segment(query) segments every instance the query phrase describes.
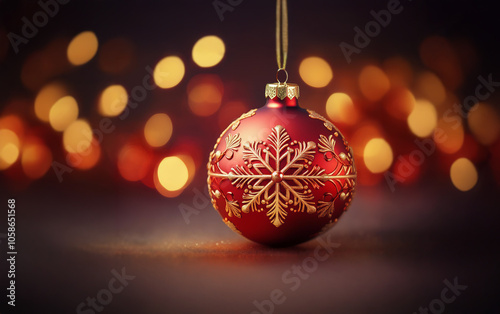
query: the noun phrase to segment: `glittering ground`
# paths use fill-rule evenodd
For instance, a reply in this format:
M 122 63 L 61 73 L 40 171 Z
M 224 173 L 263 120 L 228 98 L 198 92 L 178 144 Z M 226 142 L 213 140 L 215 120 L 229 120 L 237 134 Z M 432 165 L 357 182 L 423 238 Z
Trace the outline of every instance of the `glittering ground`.
M 437 186 L 423 188 L 401 189 L 393 194 L 386 189 L 359 189 L 355 202 L 336 227 L 319 239 L 295 247 L 274 249 L 251 243 L 235 234 L 222 223 L 217 213 L 208 205 L 190 217 L 187 225 L 178 208 L 181 203 L 190 205 L 193 201 L 187 196 L 180 200 L 168 200 L 147 192 L 139 197 L 131 197 L 132 193 L 110 196 L 94 195 L 76 196 L 70 193 L 57 200 L 41 193 L 18 201 L 17 308 L 27 313 L 79 313 L 93 313 L 87 298 L 97 298 L 97 308 L 107 313 L 414 313 L 430 305 L 439 309 L 442 303 L 446 313 L 497 313 L 500 307 L 494 296 L 499 276 L 496 221 L 498 217 L 496 196 L 488 188 L 467 194 Z M 448 304 L 439 301 L 446 286 L 444 280 L 466 286 L 453 298 L 453 292 L 445 292 L 444 296 L 455 300 Z M 121 291 L 109 294 L 109 284 L 117 272 L 129 279 Z M 271 305 L 272 296 L 280 303 Z M 113 281 L 112 287 L 118 289 L 118 281 Z

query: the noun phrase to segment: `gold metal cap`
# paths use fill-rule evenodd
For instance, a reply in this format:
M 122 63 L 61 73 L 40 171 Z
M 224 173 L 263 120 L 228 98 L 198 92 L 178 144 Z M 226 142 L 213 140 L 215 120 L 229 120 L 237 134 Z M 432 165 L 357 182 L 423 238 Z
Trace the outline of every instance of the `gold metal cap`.
M 266 85 L 265 94 L 265 96 L 270 98 L 271 99 L 275 98 L 276 96 L 280 99 L 283 100 L 287 96 L 290 100 L 294 98 L 298 99 L 299 97 L 299 87 L 297 84 L 287 83 L 271 83 Z

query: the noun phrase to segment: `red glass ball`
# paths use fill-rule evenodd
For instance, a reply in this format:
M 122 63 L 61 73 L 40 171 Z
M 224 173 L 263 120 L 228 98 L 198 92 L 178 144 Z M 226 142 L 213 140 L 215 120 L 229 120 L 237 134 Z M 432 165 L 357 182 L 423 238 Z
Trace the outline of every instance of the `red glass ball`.
M 356 183 L 356 173 L 352 150 L 341 133 L 330 121 L 313 111 L 300 108 L 295 97 L 281 99 L 276 96 L 268 99 L 266 105 L 259 109 L 254 109 L 244 114 L 229 125 L 218 139 L 209 157 L 208 168 L 208 186 L 213 205 L 222 217 L 224 222 L 234 231 L 253 241 L 270 246 L 284 246 L 297 244 L 311 239 L 330 228 L 348 207 L 352 199 Z

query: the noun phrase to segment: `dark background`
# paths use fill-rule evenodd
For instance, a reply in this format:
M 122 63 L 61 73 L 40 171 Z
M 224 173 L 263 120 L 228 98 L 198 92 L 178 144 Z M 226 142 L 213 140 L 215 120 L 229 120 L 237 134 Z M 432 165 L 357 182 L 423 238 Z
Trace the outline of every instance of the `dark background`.
M 80 114 L 95 123 L 99 120 L 93 103 L 103 87 L 116 82 L 130 89 L 141 81 L 147 65 L 153 67 L 164 55 L 180 55 L 186 66 L 186 76 L 173 90 L 154 90 L 126 121 L 115 120 L 117 132 L 102 143 L 104 153 L 97 166 L 87 171 L 73 171 L 60 183 L 51 169 L 40 179 L 30 182 L 13 170 L 0 172 L 1 202 L 16 198 L 17 213 L 16 309 L 18 313 L 74 313 L 78 305 L 107 286 L 114 269 L 136 276 L 121 293 L 117 293 L 101 313 L 251 313 L 258 310 L 252 302 L 268 299 L 274 289 L 282 290 L 287 300 L 273 309 L 273 313 L 414 313 L 439 298 L 447 280 L 457 279 L 466 289 L 442 313 L 499 313 L 498 293 L 499 271 L 498 176 L 492 170 L 497 162 L 490 148 L 484 148 L 486 157 L 477 163 L 479 181 L 471 191 L 461 192 L 454 188 L 435 155 L 431 157 L 417 181 L 390 191 L 382 177 L 377 177 L 374 184 L 360 184 L 353 204 L 337 226 L 324 236 L 340 246 L 292 291 L 281 275 L 313 255 L 319 242 L 315 240 L 292 248 L 272 249 L 251 243 L 225 227 L 207 199 L 195 199 L 196 191 L 206 191 L 205 161 L 221 129 L 213 117 L 196 117 L 188 110 L 185 92 L 189 78 L 201 73 L 217 74 L 225 83 L 224 100 L 242 99 L 249 109 L 263 105 L 264 84 L 274 81 L 276 66 L 274 46 L 275 5 L 273 1 L 243 1 L 220 19 L 210 1 L 70 1 L 15 55 L 4 34 L 21 30 L 23 16 L 30 17 L 40 9 L 35 1 L 2 1 L 0 8 L 0 114 L 17 111 L 32 126 L 41 130 L 53 151 L 54 160 L 64 160 L 58 137 L 34 117 L 31 107 L 37 90 L 26 87 L 20 79 L 20 72 L 27 59 L 55 38 L 70 38 L 84 30 L 93 30 L 101 42 L 121 35 L 135 44 L 134 63 L 127 72 L 116 75 L 100 73 L 95 59 L 83 66 L 66 70 L 56 76 L 71 86 L 80 106 Z M 478 74 L 500 77 L 497 5 L 491 1 L 402 1 L 404 8 L 350 64 L 346 62 L 339 47 L 341 41 L 352 43 L 354 26 L 363 27 L 371 18 L 369 11 L 386 8 L 388 1 L 319 1 L 289 1 L 290 47 L 288 69 L 290 80 L 301 85 L 305 108 L 323 108 L 309 103 L 318 99 L 324 102 L 330 93 L 339 90 L 337 73 L 357 73 L 364 64 L 378 64 L 391 56 L 402 56 L 416 69 L 425 69 L 419 55 L 420 44 L 426 37 L 439 35 L 450 40 L 466 40 L 474 48 L 475 56 L 461 86 L 454 91 L 460 99 L 474 93 Z M 140 134 L 142 125 L 150 114 L 165 109 L 175 122 L 173 139 L 158 154 L 167 154 L 187 138 L 194 139 L 197 146 L 192 155 L 200 159 L 193 182 L 177 198 L 166 198 L 140 182 L 128 182 L 120 178 L 113 155 L 114 144 L 120 137 Z M 301 81 L 298 71 L 300 61 L 310 55 L 320 56 L 329 62 L 336 74 L 327 89 L 313 89 Z M 225 58 L 215 68 L 201 69 L 191 59 L 191 49 L 197 39 L 213 33 L 225 41 Z M 179 210 L 181 204 L 193 207 L 196 200 L 201 202 L 200 210 L 186 221 Z M 3 289 L 7 288 L 5 256 L 2 252 L 0 282 Z M 0 297 L 0 313 L 14 313 L 4 297 Z M 499 94 L 494 94 L 488 102 L 498 109 Z M 383 113 L 376 111 L 367 113 L 381 122 Z M 6 252 L 6 239 L 2 237 L 0 247 Z M 1 223 L 0 233 L 6 234 L 6 224 Z M 399 140 L 413 141 L 411 136 Z

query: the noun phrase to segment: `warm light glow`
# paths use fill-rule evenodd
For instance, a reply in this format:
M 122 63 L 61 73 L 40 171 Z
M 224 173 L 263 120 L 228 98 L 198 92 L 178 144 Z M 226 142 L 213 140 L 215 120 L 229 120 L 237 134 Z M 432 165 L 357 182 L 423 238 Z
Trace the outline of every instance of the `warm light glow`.
M 91 128 L 87 121 L 80 119 L 70 124 L 64 131 L 63 136 L 63 143 L 65 150 L 71 153 L 81 153 L 85 151 L 90 147 L 93 137 Z
M 419 97 L 427 99 L 434 104 L 438 106 L 442 104 L 446 99 L 446 91 L 444 86 L 440 79 L 436 75 L 431 72 L 424 72 L 419 75 L 416 80 L 415 89 L 415 94 Z
M 47 172 L 50 168 L 52 161 L 52 154 L 49 148 L 45 145 L 39 140 L 30 139 L 23 147 L 21 161 L 22 166 L 23 170 L 27 177 L 33 179 L 37 179 L 43 177 Z
M 389 90 L 391 86 L 390 82 L 387 76 L 378 66 L 368 65 L 363 68 L 360 74 L 359 79 L 359 86 L 361 91 L 365 98 L 371 101 L 377 101 L 381 99 Z
M 328 116 L 333 122 L 342 123 L 349 125 L 352 125 L 356 123 L 359 117 L 358 111 L 356 109 L 350 96 L 344 93 L 333 93 L 328 99 L 326 105 L 326 111 Z
M 53 105 L 60 99 L 69 94 L 63 84 L 57 83 L 50 83 L 42 88 L 38 93 L 35 99 L 34 106 L 35 113 L 39 120 L 46 122 L 49 122 L 50 111 Z
M 302 79 L 307 85 L 318 88 L 324 87 L 328 85 L 333 78 L 333 74 L 332 70 L 330 66 L 324 59 L 317 57 L 309 57 L 304 59 L 301 63 L 299 67 L 299 73 Z
M 19 156 L 20 150 L 20 142 L 18 137 L 13 131 L 6 129 L 0 129 L 0 170 L 6 169 L 16 162 Z
M 111 85 L 106 88 L 100 95 L 99 104 L 98 110 L 101 115 L 110 117 L 117 116 L 122 113 L 126 106 L 128 102 L 128 96 L 127 92 L 123 86 L 119 85 Z
M 222 97 L 221 93 L 214 85 L 210 84 L 199 84 L 192 89 L 188 96 L 189 107 L 194 114 L 201 116 L 209 116 L 216 112 L 219 108 L 221 103 Z
M 186 166 L 188 170 L 188 179 L 185 185 L 186 186 L 191 183 L 192 180 L 194 179 L 196 171 L 196 166 L 192 156 L 191 156 L 187 154 L 181 154 L 176 157 L 178 157 L 183 161 Z
M 16 115 L 12 114 L 0 118 L 0 129 L 7 129 L 13 131 L 19 139 L 21 142 L 25 132 L 25 126 L 23 120 Z
M 159 113 L 150 117 L 146 123 L 144 129 L 144 136 L 148 144 L 153 147 L 160 147 L 166 144 L 172 135 L 173 129 L 172 121 L 168 115 L 163 113 Z
M 129 181 L 137 181 L 142 180 L 146 176 L 149 171 L 151 167 L 153 157 L 151 153 L 141 146 L 133 144 L 126 144 L 120 151 L 118 155 L 118 159 L 117 166 L 120 173 L 123 178 Z
M 86 63 L 92 59 L 95 55 L 98 49 L 98 41 L 97 37 L 94 32 L 90 31 L 84 31 L 73 38 L 68 47 L 67 52 L 67 56 L 70 63 L 74 65 L 82 65 Z
M 366 145 L 363 154 L 365 166 L 373 173 L 380 173 L 388 170 L 392 163 L 393 159 L 393 152 L 390 146 L 387 141 L 381 138 L 372 138 Z
M 486 145 L 490 145 L 494 143 L 499 137 L 500 133 L 500 118 L 498 113 L 495 108 L 488 104 L 484 103 L 479 103 L 472 107 L 468 115 L 468 124 L 471 131 L 480 144 Z
M 412 93 L 412 92 L 405 88 L 396 88 L 389 91 L 384 99 L 383 103 L 386 110 L 391 116 L 400 120 L 407 120 L 408 116 L 413 110 L 415 106 L 415 98 Z
M 159 61 L 154 70 L 154 80 L 157 85 L 161 88 L 171 88 L 179 84 L 184 76 L 185 72 L 185 67 L 183 61 L 179 57 L 175 56 L 166 57 Z
M 49 114 L 49 121 L 53 129 L 57 131 L 63 131 L 73 122 L 77 119 L 79 111 L 77 101 L 71 96 L 65 96 L 58 100 L 51 108 Z
M 413 134 L 420 137 L 426 137 L 432 134 L 437 125 L 437 112 L 435 108 L 429 101 L 425 100 L 417 100 L 414 109 L 408 117 L 407 122 L 409 127 Z
M 407 87 L 411 85 L 413 77 L 413 71 L 410 63 L 405 59 L 401 57 L 394 57 L 388 59 L 383 62 L 383 69 L 386 74 L 390 82 L 392 87 Z
M 219 37 L 211 35 L 213 36 L 206 36 L 198 40 L 195 44 L 192 50 L 192 57 L 194 61 L 198 66 L 203 67 L 212 67 L 216 65 L 223 59 L 225 52 L 225 46 L 223 41 Z
M 353 150 L 355 156 L 359 157 L 363 157 L 363 151 L 368 141 L 375 137 L 382 137 L 381 127 L 378 123 L 371 121 L 367 121 L 356 127 L 356 130 L 351 137 L 349 143 Z
M 463 82 L 464 76 L 462 69 L 470 66 L 470 62 L 474 62 L 475 57 L 474 53 L 470 54 L 470 49 L 459 44 L 459 40 L 452 43 L 447 39 L 441 36 L 430 36 L 422 41 L 420 48 L 420 57 L 424 64 L 440 76 L 445 84 L 449 89 L 454 90 L 461 86 Z
M 71 66 L 67 59 L 67 48 L 70 41 L 64 37 L 53 37 L 49 42 L 45 42 L 43 46 L 37 49 L 24 58 L 20 74 L 20 79 L 25 87 L 34 92 L 39 90 L 51 78 L 59 76 L 68 70 Z
M 452 165 L 450 169 L 450 174 L 451 180 L 454 186 L 461 191 L 467 191 L 471 189 L 476 185 L 478 178 L 478 174 L 475 166 L 469 159 L 465 158 L 458 158 Z
M 455 114 L 456 115 L 450 115 L 445 118 L 440 119 L 434 132 L 434 141 L 439 150 L 448 154 L 453 154 L 460 150 L 464 142 L 464 130 L 461 118 L 460 116 Z
M 157 173 L 158 179 L 160 183 L 166 190 L 171 191 L 175 191 L 179 190 L 184 187 L 188 180 L 189 176 L 188 169 L 185 163 L 178 157 L 173 156 L 171 157 L 165 157 L 160 163 L 158 167 Z
M 96 165 L 100 158 L 101 153 L 101 149 L 99 144 L 96 139 L 93 138 L 88 147 L 77 152 L 68 153 L 66 160 L 67 160 L 69 166 L 83 170 L 87 170 L 92 168 Z
M 214 75 L 201 75 L 193 78 L 188 85 L 188 103 L 192 112 L 196 115 L 205 117 L 214 114 L 220 108 L 222 99 L 223 89 L 223 85 L 220 79 Z

